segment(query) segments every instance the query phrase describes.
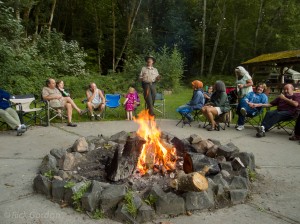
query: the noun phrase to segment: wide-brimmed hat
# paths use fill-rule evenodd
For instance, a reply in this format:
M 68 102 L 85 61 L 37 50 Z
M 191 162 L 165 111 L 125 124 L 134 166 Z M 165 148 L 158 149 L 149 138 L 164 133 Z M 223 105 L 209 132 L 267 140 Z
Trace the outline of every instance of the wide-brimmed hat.
M 151 58 L 155 64 L 156 60 L 155 57 L 151 55 L 147 55 L 145 58 L 146 63 L 150 57 Z

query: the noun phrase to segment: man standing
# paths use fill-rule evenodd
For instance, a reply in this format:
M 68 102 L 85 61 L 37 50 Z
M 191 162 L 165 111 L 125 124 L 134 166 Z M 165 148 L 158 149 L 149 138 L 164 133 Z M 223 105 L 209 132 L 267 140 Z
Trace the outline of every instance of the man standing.
M 291 84 L 286 84 L 283 89 L 283 93 L 281 94 L 274 100 L 268 104 L 261 105 L 264 107 L 268 107 L 277 106 L 277 110 L 269 111 L 266 114 L 262 122 L 261 126 L 257 128 L 258 133 L 255 135 L 258 137 L 263 137 L 265 136 L 265 132 L 269 130 L 272 126 L 279 122 L 288 120 L 293 119 L 297 112 L 297 109 L 300 103 L 300 98 L 299 94 L 293 94 L 294 88 Z
M 89 84 L 89 88 L 86 92 L 87 101 L 87 105 L 90 115 L 91 120 L 95 120 L 94 110 L 98 110 L 99 112 L 100 113 L 96 114 L 96 119 L 99 120 L 100 120 L 100 116 L 102 112 L 105 108 L 105 98 L 103 95 L 102 91 L 98 89 L 95 83 L 91 83 Z
M 77 125 L 73 123 L 72 122 L 72 112 L 73 108 L 71 103 L 67 101 L 67 98 L 63 97 L 61 93 L 56 87 L 56 83 L 54 79 L 47 79 L 46 82 L 46 87 L 43 88 L 42 93 L 43 100 L 49 101 L 49 104 L 51 107 L 59 110 L 59 108 L 66 108 L 67 112 L 68 123 L 67 125 L 71 127 L 76 127 Z
M 160 78 L 160 76 L 156 68 L 152 67 L 155 62 L 155 58 L 150 55 L 145 57 L 145 60 L 147 64 L 146 66 L 142 68 L 139 78 L 139 80 L 143 82 L 142 83 L 143 93 L 147 108 L 149 110 L 149 114 L 154 117 L 154 105 L 156 94 L 156 83 Z

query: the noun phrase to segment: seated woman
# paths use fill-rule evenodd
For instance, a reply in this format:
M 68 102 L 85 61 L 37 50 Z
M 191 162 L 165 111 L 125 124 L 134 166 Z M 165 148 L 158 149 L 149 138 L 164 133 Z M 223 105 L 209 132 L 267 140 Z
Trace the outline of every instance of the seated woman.
M 67 102 L 71 104 L 74 109 L 75 109 L 81 116 L 83 112 L 82 111 L 75 103 L 72 98 L 71 98 L 69 93 L 64 89 L 64 82 L 62 80 L 58 80 L 57 82 L 56 80 L 56 87 Z
M 183 115 L 187 118 L 189 123 L 193 121 L 193 116 L 192 118 L 191 112 L 195 110 L 200 110 L 204 105 L 205 100 L 202 92 L 203 84 L 202 82 L 198 80 L 194 80 L 192 83 L 193 93 L 192 99 L 186 104 L 179 107 L 176 111 Z
M 221 114 L 229 111 L 230 107 L 227 94 L 226 93 L 226 89 L 225 85 L 223 81 L 216 81 L 216 82 L 214 86 L 214 92 L 211 97 L 210 102 L 205 105 L 202 109 L 203 114 L 210 123 L 211 127 L 206 130 L 210 131 L 217 130 L 217 124 L 214 119 L 216 118 L 214 117 L 221 115 Z
M 21 124 L 19 117 L 17 113 L 14 109 L 12 109 L 9 101 L 10 97 L 10 94 L 7 92 L 1 89 L 0 90 L 0 116 L 12 129 L 17 131 L 17 135 L 19 136 L 27 130 L 27 127 L 23 124 Z
M 245 118 L 246 116 L 250 117 L 254 117 L 262 111 L 263 104 L 267 104 L 268 102 L 268 98 L 264 92 L 266 85 L 263 83 L 257 83 L 255 92 L 249 92 L 246 96 L 241 99 L 239 104 L 237 108 L 238 120 L 237 126 L 236 130 L 240 131 L 244 129 Z
M 209 102 L 210 99 L 212 94 L 213 94 L 213 86 L 209 86 L 206 92 L 203 93 L 205 100 L 205 104 Z

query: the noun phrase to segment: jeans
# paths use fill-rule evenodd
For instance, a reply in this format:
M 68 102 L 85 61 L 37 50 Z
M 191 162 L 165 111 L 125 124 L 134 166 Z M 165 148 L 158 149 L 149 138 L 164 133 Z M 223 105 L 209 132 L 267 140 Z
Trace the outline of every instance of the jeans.
M 183 105 L 179 107 L 175 110 L 178 112 L 189 120 L 190 122 L 194 120 L 193 119 L 191 112 L 193 111 L 193 108 L 191 106 L 187 105 Z
M 15 110 L 11 108 L 7 108 L 6 110 L 0 109 L 0 117 L 2 117 L 2 118 L 12 129 L 16 129 L 20 124 L 20 120 L 18 115 L 16 111 Z
M 149 110 L 149 114 L 153 116 L 154 116 L 154 106 L 156 95 L 156 87 L 155 83 L 151 83 L 153 84 L 142 82 L 143 93 L 146 104 L 147 109 Z
M 238 118 L 238 124 L 239 126 L 244 125 L 245 121 L 245 117 L 241 114 L 240 110 L 242 109 L 240 108 L 245 108 L 245 109 L 247 113 L 247 117 L 253 117 L 257 115 L 259 112 L 260 114 L 260 110 L 259 110 L 256 108 L 252 108 L 247 104 L 245 100 L 242 99 L 239 104 L 237 108 L 237 113 L 239 117 Z
M 286 121 L 294 118 L 294 117 L 290 112 L 286 111 L 281 111 L 276 110 L 272 111 L 268 111 L 265 116 L 262 122 L 262 126 L 266 127 L 265 128 L 265 131 L 268 131 L 271 127 L 277 123 L 282 121 Z
M 300 136 L 300 116 L 298 116 L 295 127 L 295 128 L 294 132 L 295 130 L 294 134 L 297 136 Z

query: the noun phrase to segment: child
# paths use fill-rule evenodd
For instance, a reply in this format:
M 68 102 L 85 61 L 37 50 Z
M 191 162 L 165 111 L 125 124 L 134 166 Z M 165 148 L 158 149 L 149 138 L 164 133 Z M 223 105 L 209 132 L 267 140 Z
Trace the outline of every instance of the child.
M 126 97 L 126 99 L 124 103 L 125 109 L 127 113 L 127 120 L 132 120 L 133 118 L 133 112 L 135 108 L 136 98 L 135 93 L 135 89 L 132 87 L 130 87 L 128 93 L 125 97 Z

